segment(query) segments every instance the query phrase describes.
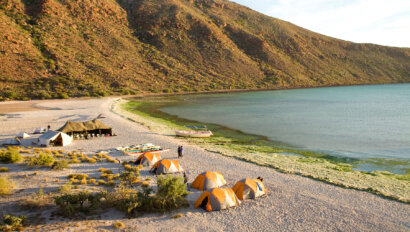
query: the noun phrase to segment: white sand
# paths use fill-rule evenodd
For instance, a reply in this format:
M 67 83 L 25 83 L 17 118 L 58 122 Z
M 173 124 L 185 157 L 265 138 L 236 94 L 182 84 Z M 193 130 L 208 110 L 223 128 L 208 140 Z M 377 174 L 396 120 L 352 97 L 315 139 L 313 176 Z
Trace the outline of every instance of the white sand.
M 85 151 L 94 151 L 135 144 L 151 142 L 172 149 L 161 156 L 168 158 L 177 158 L 176 149 L 178 145 L 184 145 L 184 157 L 180 162 L 188 174 L 190 181 L 203 171 L 220 171 L 224 176 L 230 188 L 236 181 L 246 177 L 253 178 L 260 176 L 264 177 L 264 183 L 269 192 L 267 196 L 256 200 L 247 200 L 239 207 L 211 213 L 192 207 L 165 214 L 147 214 L 142 217 L 127 219 L 120 213 L 113 210 L 101 216 L 103 220 L 99 219 L 88 221 L 68 222 L 57 224 L 62 221 L 52 220 L 41 228 L 48 231 L 61 230 L 60 225 L 65 225 L 68 231 L 85 230 L 89 231 L 96 230 L 112 229 L 112 221 L 121 220 L 130 231 L 284 231 L 410 231 L 410 205 L 388 200 L 366 192 L 341 188 L 300 176 L 279 173 L 272 169 L 259 166 L 209 152 L 169 135 L 158 134 L 150 132 L 147 128 L 139 124 L 128 120 L 112 112 L 110 107 L 115 99 L 109 98 L 102 99 L 47 101 L 38 105 L 50 108 L 45 110 L 14 113 L 4 116 L 0 116 L 0 141 L 6 138 L 10 138 L 20 131 L 33 132 L 36 127 L 51 125 L 52 129 L 58 129 L 68 120 L 88 120 L 93 119 L 102 112 L 107 118 L 100 120 L 114 128 L 114 132 L 119 135 L 114 137 L 80 141 L 75 141 L 72 145 L 62 148 L 66 150 L 81 149 Z M 63 178 L 69 173 L 77 172 L 97 175 L 95 167 L 113 167 L 117 165 L 104 163 L 93 165 L 82 164 L 74 165 L 72 169 L 62 172 L 40 171 L 44 174 L 37 178 L 39 182 L 43 176 L 59 176 Z M 38 182 L 31 181 L 26 183 L 21 179 L 17 179 L 21 188 L 38 187 Z M 15 165 L 6 165 L 15 169 L 9 175 L 16 176 L 20 175 Z M 184 217 L 175 220 L 170 217 L 177 213 L 183 213 Z M 8 205 L 4 200 L 0 202 L 0 207 Z M 189 199 L 193 201 L 195 197 L 190 195 Z M 127 157 L 119 156 L 119 158 L 126 159 Z M 150 175 L 143 171 L 143 175 Z

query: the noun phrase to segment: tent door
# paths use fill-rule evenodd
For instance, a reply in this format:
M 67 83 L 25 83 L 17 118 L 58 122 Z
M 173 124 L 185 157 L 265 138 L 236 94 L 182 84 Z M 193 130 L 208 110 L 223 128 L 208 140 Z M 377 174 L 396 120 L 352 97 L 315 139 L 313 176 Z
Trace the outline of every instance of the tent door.
M 208 202 L 208 198 L 210 197 L 208 197 L 204 198 L 204 199 L 201 203 L 200 207 L 205 210 L 206 210 L 206 206 Z

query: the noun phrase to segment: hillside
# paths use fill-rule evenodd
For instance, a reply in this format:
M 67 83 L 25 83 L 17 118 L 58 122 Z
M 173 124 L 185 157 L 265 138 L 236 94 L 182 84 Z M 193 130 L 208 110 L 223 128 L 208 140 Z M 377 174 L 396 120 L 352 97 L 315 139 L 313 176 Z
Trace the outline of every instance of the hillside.
M 253 89 L 307 87 L 337 85 L 410 82 L 410 49 L 389 47 L 370 44 L 357 44 L 332 38 L 315 33 L 281 20 L 266 16 L 243 6 L 224 0 L 87 0 L 0 0 L 0 99 L 61 98 L 72 96 L 103 96 L 113 94 L 130 94 L 154 92 L 190 92 L 231 89 Z

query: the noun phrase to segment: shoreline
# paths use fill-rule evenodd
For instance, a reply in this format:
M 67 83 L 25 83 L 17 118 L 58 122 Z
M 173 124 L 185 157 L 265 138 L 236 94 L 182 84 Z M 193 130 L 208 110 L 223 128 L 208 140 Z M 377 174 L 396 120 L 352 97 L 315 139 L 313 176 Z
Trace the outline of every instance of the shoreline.
M 410 203 L 410 189 L 408 175 L 400 175 L 382 171 L 375 171 L 367 172 L 352 170 L 351 164 L 335 163 L 319 157 L 302 157 L 295 155 L 281 155 L 277 153 L 261 152 L 253 147 L 244 145 L 226 144 L 222 145 L 207 143 L 206 140 L 190 139 L 183 139 L 208 151 L 240 160 L 272 168 L 283 173 L 287 173 L 299 175 L 341 187 L 359 190 L 368 192 L 390 199 L 406 203 Z M 129 99 L 123 99 L 118 101 L 113 104 L 116 109 L 121 108 L 120 112 L 116 111 L 129 120 L 136 122 L 140 122 L 142 126 L 147 126 L 150 130 L 159 133 L 173 135 L 173 130 L 177 129 L 176 125 L 163 118 L 155 118 L 145 112 L 141 114 L 124 109 Z M 139 115 L 136 119 L 134 115 Z
M 115 230 L 112 225 L 116 221 L 123 222 L 127 231 L 169 231 L 171 227 L 179 231 L 245 231 L 249 230 L 262 231 L 335 231 L 339 230 L 382 231 L 408 231 L 409 204 L 387 199 L 367 192 L 342 188 L 309 178 L 280 172 L 267 166 L 253 164 L 249 161 L 244 162 L 235 157 L 228 157 L 231 153 L 219 154 L 212 148 L 207 150 L 201 146 L 185 139 L 175 138 L 172 128 L 156 122 L 161 119 L 149 120 L 125 111 L 120 115 L 112 111 L 121 110 L 118 105 L 125 100 L 113 98 L 102 99 L 49 101 L 39 104 L 44 110 L 22 112 L 16 117 L 8 117 L 0 121 L 0 138 L 8 138 L 22 130 L 29 131 L 39 126 L 50 124 L 52 129 L 60 128 L 67 120 L 79 121 L 90 120 L 102 112 L 106 117 L 100 120 L 113 128 L 117 136 L 87 140 L 76 140 L 68 146 L 51 148 L 53 150 L 63 150 L 64 153 L 78 151 L 90 156 L 102 150 L 110 150 L 117 147 L 150 142 L 171 150 L 160 154 L 162 158 L 173 159 L 177 157 L 176 149 L 178 145 L 184 145 L 184 157 L 178 161 L 189 176 L 188 184 L 192 182 L 198 174 L 207 171 L 221 171 L 229 189 L 241 178 L 255 178 L 262 175 L 268 192 L 266 196 L 253 200 L 246 200 L 238 207 L 216 212 L 207 212 L 201 209 L 196 209 L 193 205 L 201 192 L 194 191 L 186 198 L 190 203 L 190 207 L 167 213 L 151 213 L 132 218 L 115 209 L 100 211 L 95 214 L 74 219 L 68 219 L 55 214 L 57 209 L 55 205 L 50 205 L 44 210 L 21 210 L 18 203 L 43 188 L 44 193 L 53 193 L 68 181 L 67 176 L 71 174 L 87 173 L 92 178 L 100 179 L 99 167 L 107 168 L 118 174 L 118 164 L 106 162 L 70 164 L 69 168 L 62 171 L 53 171 L 48 168 L 33 169 L 23 164 L 1 164 L 11 170 L 4 174 L 13 179 L 18 187 L 14 194 L 0 199 L 0 213 L 10 213 L 34 218 L 36 223 L 26 227 L 24 231 L 36 231 L 40 229 L 46 231 L 88 231 Z M 88 185 L 76 185 L 79 190 L 99 191 L 100 188 L 111 192 L 113 187 Z M 156 178 L 145 168 L 140 172 L 142 180 L 150 178 L 150 182 L 154 187 Z M 135 157 L 123 155 L 120 151 L 109 155 L 122 161 L 135 160 Z M 181 218 L 172 218 L 177 214 L 183 214 Z M 289 159 L 288 164 L 293 165 L 293 160 Z

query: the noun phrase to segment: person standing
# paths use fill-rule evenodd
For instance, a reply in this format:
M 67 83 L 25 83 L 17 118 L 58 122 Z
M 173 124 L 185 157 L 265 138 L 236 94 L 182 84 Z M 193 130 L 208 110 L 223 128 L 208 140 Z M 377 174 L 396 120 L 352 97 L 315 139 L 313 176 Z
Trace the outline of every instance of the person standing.
M 187 177 L 186 172 L 184 172 L 183 175 L 184 180 L 184 184 L 186 184 L 188 181 L 188 175 Z
M 183 156 L 182 151 L 183 153 L 183 147 L 182 146 L 178 146 L 178 158 L 182 158 Z

